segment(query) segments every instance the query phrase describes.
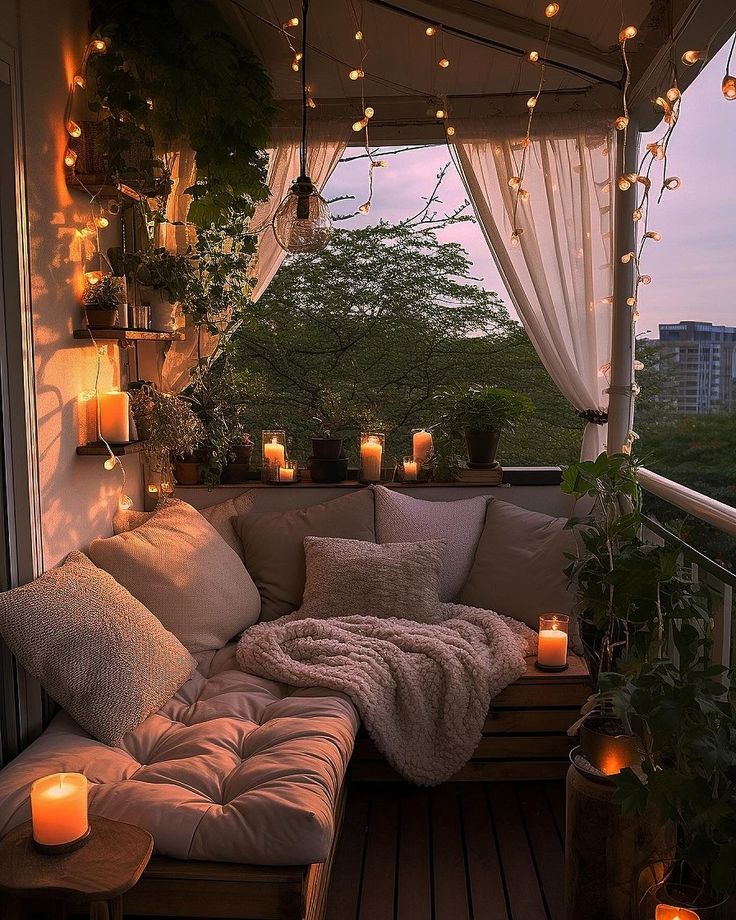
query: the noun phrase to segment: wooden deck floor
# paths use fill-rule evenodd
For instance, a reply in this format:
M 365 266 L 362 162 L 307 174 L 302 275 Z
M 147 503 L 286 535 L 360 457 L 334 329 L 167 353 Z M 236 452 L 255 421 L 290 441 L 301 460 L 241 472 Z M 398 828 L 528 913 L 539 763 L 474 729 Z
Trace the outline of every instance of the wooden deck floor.
M 326 920 L 546 920 L 564 920 L 564 783 L 449 783 L 429 791 L 402 784 L 354 784 L 350 789 L 343 829 L 335 860 L 327 904 Z

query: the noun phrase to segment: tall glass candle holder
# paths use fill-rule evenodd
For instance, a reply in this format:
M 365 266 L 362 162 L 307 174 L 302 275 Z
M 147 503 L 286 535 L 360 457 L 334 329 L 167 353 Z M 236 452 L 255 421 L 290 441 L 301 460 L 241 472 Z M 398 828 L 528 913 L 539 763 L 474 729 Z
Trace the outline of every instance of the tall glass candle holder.
M 262 434 L 262 479 L 266 482 L 279 482 L 279 468 L 286 464 L 286 438 L 284 430 L 264 430 Z
M 551 671 L 561 671 L 567 669 L 569 617 L 565 615 L 550 613 L 539 616 L 539 642 L 536 666 L 540 669 Z
M 383 456 L 385 447 L 385 434 L 378 432 L 362 432 L 360 436 L 360 461 L 359 480 L 363 483 L 381 482 L 382 477 Z

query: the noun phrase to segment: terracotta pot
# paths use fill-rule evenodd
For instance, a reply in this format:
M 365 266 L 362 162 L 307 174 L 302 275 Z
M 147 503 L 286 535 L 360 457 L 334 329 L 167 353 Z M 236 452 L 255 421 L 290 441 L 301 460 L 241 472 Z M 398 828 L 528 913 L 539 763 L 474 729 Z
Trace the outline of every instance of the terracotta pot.
M 177 483 L 181 485 L 195 485 L 199 483 L 200 475 L 200 464 L 198 460 L 193 458 L 179 459 L 175 460 L 174 475 Z
M 497 465 L 496 456 L 500 436 L 500 432 L 471 429 L 464 429 L 469 468 L 491 468 Z
M 342 454 L 343 438 L 312 438 L 312 455 L 314 459 L 323 460 L 339 460 Z
M 85 306 L 85 310 L 87 321 L 89 328 L 110 328 L 116 326 L 118 315 L 118 308 L 101 308 L 89 306 Z

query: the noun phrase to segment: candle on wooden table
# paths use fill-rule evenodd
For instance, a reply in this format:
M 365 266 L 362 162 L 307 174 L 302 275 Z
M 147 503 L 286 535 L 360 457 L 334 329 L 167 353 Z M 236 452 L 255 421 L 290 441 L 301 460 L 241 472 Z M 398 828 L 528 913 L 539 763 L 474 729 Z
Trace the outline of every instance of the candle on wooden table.
M 57 846 L 71 843 L 85 836 L 88 830 L 88 786 L 86 776 L 78 773 L 58 773 L 41 778 L 32 784 L 30 794 L 33 836 L 36 843 L 46 846 Z
M 700 920 L 700 916 L 696 911 L 686 908 L 664 904 L 660 904 L 656 906 L 655 920 Z
M 99 394 L 98 399 L 99 429 L 101 438 L 112 444 L 122 444 L 130 442 L 130 406 L 128 393 L 117 390 L 113 390 Z
M 360 447 L 361 471 L 361 480 L 365 482 L 380 482 L 381 478 L 382 460 L 383 446 L 381 438 L 375 435 L 370 435 L 362 439 Z
M 433 450 L 433 441 L 432 432 L 423 429 L 413 432 L 413 458 L 420 463 L 426 463 L 431 457 Z
M 418 475 L 418 461 L 412 458 L 408 457 L 403 460 L 404 481 L 417 481 Z
M 568 617 L 555 615 L 540 616 L 539 625 L 539 641 L 537 661 L 540 666 L 551 668 L 562 668 L 566 666 L 567 662 L 568 634 L 567 635 Z

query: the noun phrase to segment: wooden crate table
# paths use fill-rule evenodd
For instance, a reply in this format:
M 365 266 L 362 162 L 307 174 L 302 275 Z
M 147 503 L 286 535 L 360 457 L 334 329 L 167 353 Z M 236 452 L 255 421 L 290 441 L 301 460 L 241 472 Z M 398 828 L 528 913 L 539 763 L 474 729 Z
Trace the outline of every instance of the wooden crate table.
M 153 839 L 147 831 L 131 825 L 96 816 L 90 816 L 91 833 L 88 842 L 72 852 L 49 855 L 36 850 L 33 843 L 30 820 L 14 829 L 0 841 L 0 893 L 7 904 L 1 915 L 7 917 L 17 916 L 23 901 L 45 901 L 54 906 L 58 914 L 64 917 L 66 908 L 89 907 L 91 920 L 122 920 L 122 896 L 136 884 L 148 862 L 153 848 Z
M 547 672 L 536 669 L 534 657 L 527 658 L 527 673 L 493 699 L 483 729 L 483 736 L 471 760 L 453 777 L 452 781 L 510 781 L 563 779 L 567 773 L 569 752 L 576 742 L 565 733 L 579 716 L 580 708 L 592 691 L 590 675 L 585 661 L 577 655 L 570 655 L 568 670 L 560 672 Z M 399 776 L 386 762 L 362 729 L 357 739 L 350 769 L 350 776 L 353 781 L 380 781 L 400 780 Z

